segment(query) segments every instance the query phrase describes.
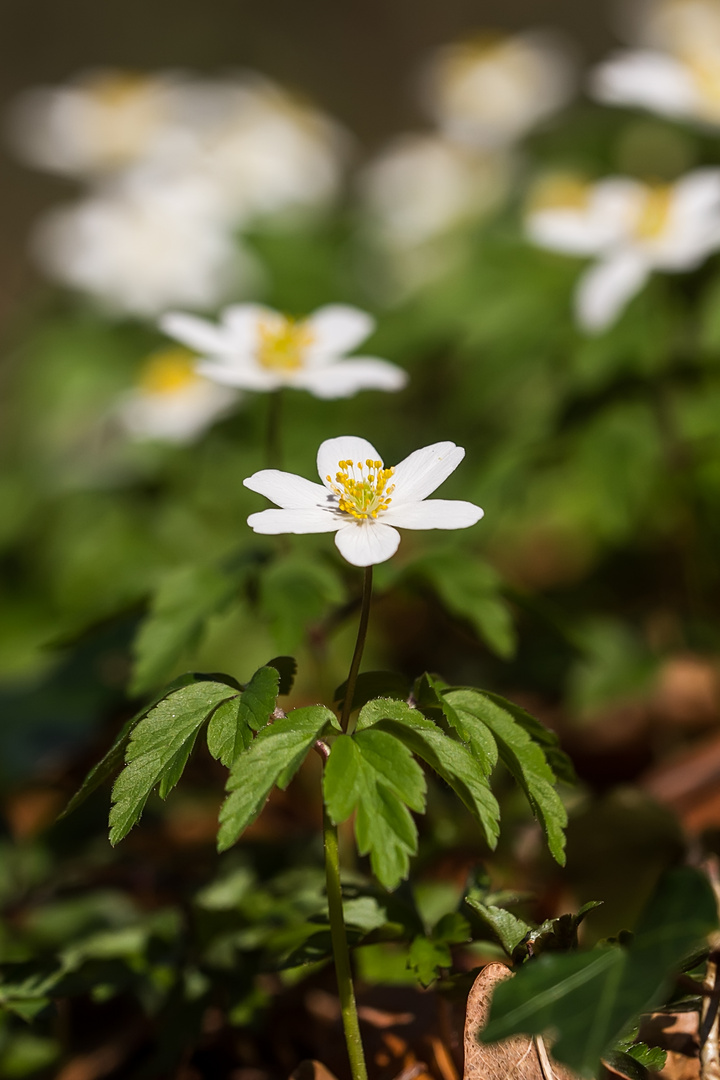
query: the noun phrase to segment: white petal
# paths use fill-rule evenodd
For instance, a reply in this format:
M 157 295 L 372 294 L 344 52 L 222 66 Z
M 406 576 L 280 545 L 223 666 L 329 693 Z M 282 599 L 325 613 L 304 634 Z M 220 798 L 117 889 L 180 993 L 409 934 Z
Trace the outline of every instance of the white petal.
M 306 389 L 317 397 L 325 399 L 334 399 L 348 397 L 363 389 L 375 389 L 387 391 L 396 391 L 401 389 L 407 384 L 408 376 L 404 370 L 389 362 L 373 358 L 354 358 L 324 367 L 317 367 L 299 372 L 291 384 L 297 388 Z
M 450 500 L 429 500 L 395 507 L 393 503 L 388 510 L 382 513 L 382 522 L 400 528 L 424 530 L 422 529 L 450 529 L 465 528 L 476 524 L 483 516 L 483 510 L 474 504 L 466 501 Z
M 671 116 L 679 116 L 691 113 L 699 106 L 690 70 L 681 62 L 668 54 L 640 50 L 619 52 L 597 67 L 592 74 L 590 82 L 591 93 L 600 100 L 612 104 L 636 105 Z
M 380 456 L 375 448 L 365 439 L 353 436 L 342 436 L 324 441 L 319 448 L 317 456 L 317 463 L 318 473 L 323 484 L 328 485 L 327 478 L 329 474 L 333 481 L 338 470 L 338 462 L 342 460 L 350 460 L 356 463 L 360 462 L 364 465 L 366 459 L 381 460 Z
M 331 532 L 341 528 L 345 519 L 340 516 L 321 509 L 268 509 L 248 516 L 248 524 L 257 533 L 269 535 L 288 533 L 298 534 Z
M 237 387 L 242 389 L 263 392 L 276 390 L 287 384 L 287 380 L 280 373 L 244 362 L 231 362 L 231 358 L 227 358 L 223 361 L 204 360 L 197 364 L 196 369 L 198 373 L 213 381 L 223 385 Z
M 589 332 L 600 332 L 615 320 L 624 306 L 641 288 L 649 275 L 649 265 L 639 252 L 632 251 L 621 251 L 610 256 L 589 269 L 581 278 L 576 293 L 576 309 L 579 322 Z
M 305 322 L 313 335 L 313 344 L 307 348 L 307 362 L 311 364 L 326 357 L 343 355 L 352 350 L 372 333 L 376 322 L 369 314 L 348 305 L 332 304 L 317 309 Z
M 264 305 L 248 303 L 244 304 L 232 305 L 224 310 L 221 317 L 223 326 L 227 328 L 228 336 L 236 350 L 241 353 L 255 354 L 259 343 L 259 325 L 264 324 L 272 325 L 283 321 L 283 317 L 279 313 Z
M 218 355 L 230 355 L 233 351 L 232 343 L 223 329 L 208 321 L 199 317 L 179 312 L 171 312 L 164 315 L 159 321 L 160 328 L 169 336 L 181 342 L 200 354 Z
M 342 527 L 336 534 L 335 543 L 343 557 L 352 565 L 364 567 L 383 562 L 390 558 L 396 551 L 400 542 L 400 535 L 393 527 L 376 522 L 366 522 L 359 523 L 353 522 Z
M 435 490 L 457 467 L 465 455 L 465 450 L 451 442 L 440 442 L 415 451 L 396 466 L 392 480 L 395 490 L 392 496 L 393 507 L 410 503 L 417 503 Z
M 266 469 L 255 473 L 243 481 L 244 486 L 266 497 L 283 509 L 315 508 L 327 506 L 330 497 L 325 487 L 294 474 L 274 469 Z
M 704 222 L 709 214 L 717 210 L 720 204 L 720 168 L 701 168 L 688 173 L 674 185 L 674 212 L 683 219 Z

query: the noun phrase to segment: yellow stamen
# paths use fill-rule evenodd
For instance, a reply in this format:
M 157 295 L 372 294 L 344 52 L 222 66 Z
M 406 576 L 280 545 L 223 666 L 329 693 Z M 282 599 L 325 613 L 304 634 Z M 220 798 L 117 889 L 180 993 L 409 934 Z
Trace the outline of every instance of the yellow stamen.
M 200 381 L 201 377 L 197 375 L 194 369 L 196 358 L 193 354 L 183 348 L 171 348 L 153 353 L 147 360 L 138 380 L 139 389 L 151 394 L 162 395 L 171 395 L 188 388 L 193 384 Z
M 394 472 L 393 468 L 384 468 L 381 460 L 366 459 L 365 463 L 342 460 L 338 462 L 338 470 L 334 479 L 328 474 L 326 479 L 339 500 L 338 509 L 359 521 L 376 519 L 380 513 L 388 509 L 392 501 L 391 496 L 396 486 L 387 484 Z
M 709 56 L 689 56 L 685 58 L 691 72 L 704 106 L 703 112 L 710 119 L 716 120 L 720 115 L 720 72 L 717 59 L 714 53 Z
M 635 227 L 636 236 L 642 240 L 654 239 L 661 235 L 666 228 L 673 197 L 673 189 L 671 185 L 654 185 L 647 188 Z
M 304 353 L 314 340 L 313 333 L 305 321 L 297 321 L 288 317 L 281 316 L 271 322 L 260 323 L 258 327 L 258 361 L 265 368 L 280 371 L 290 371 L 300 369 L 304 363 Z

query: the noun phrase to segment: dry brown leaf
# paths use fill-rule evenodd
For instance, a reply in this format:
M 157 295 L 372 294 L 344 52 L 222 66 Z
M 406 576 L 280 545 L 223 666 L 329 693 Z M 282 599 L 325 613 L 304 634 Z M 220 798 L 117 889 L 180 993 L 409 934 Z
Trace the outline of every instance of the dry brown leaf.
M 560 1066 L 549 1057 L 542 1040 L 521 1036 L 486 1045 L 479 1042 L 477 1036 L 487 1022 L 493 989 L 500 982 L 514 973 L 505 965 L 500 963 L 490 963 L 483 968 L 475 981 L 468 997 L 464 1038 L 465 1060 L 463 1080 L 577 1080 L 576 1075 L 564 1066 Z

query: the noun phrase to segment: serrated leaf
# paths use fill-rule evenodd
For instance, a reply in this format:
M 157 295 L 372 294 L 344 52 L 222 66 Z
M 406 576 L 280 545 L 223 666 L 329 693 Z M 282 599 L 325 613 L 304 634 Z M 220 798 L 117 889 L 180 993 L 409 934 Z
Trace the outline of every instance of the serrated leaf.
M 465 901 L 477 914 L 484 925 L 490 929 L 495 938 L 503 948 L 509 957 L 513 957 L 513 952 L 531 930 L 531 926 L 505 909 L 497 906 L 485 904 L 474 896 L 466 896 Z
M 131 694 L 140 695 L 164 680 L 172 666 L 197 644 L 209 617 L 223 610 L 237 593 L 239 578 L 217 566 L 206 565 L 181 568 L 169 573 L 162 582 L 153 597 L 148 615 L 140 628 L 133 645 L 135 661 L 131 681 Z
M 561 866 L 565 863 L 565 837 L 564 830 L 567 824 L 567 814 L 554 785 L 556 780 L 540 745 L 533 741 L 525 729 L 516 722 L 510 713 L 478 690 L 465 689 L 449 691 L 446 696 L 454 708 L 470 713 L 489 727 L 495 737 L 502 760 L 524 792 L 535 815 L 543 826 L 551 854 Z
M 423 760 L 454 790 L 482 827 L 488 845 L 494 849 L 499 835 L 499 807 L 480 765 L 464 745 L 451 738 L 418 710 L 398 701 L 373 701 L 364 706 L 358 719 L 358 729 L 376 725 L 396 736 L 414 753 Z
M 664 989 L 685 955 L 718 924 L 714 892 L 703 874 L 685 866 L 665 873 L 641 918 L 630 947 L 600 947 L 590 952 L 547 953 L 520 968 L 514 977 L 500 984 L 494 993 L 489 1022 L 481 1037 L 485 1043 L 519 1034 L 535 1034 L 554 1030 L 553 1055 L 584 1075 L 594 1076 L 601 1056 L 612 1047 L 623 1029 L 660 1000 Z
M 196 682 L 173 692 L 152 709 L 133 729 L 127 748 L 125 767 L 116 781 L 112 795 L 113 805 L 110 812 L 110 840 L 113 845 L 119 842 L 139 819 L 152 789 L 159 785 L 164 798 L 180 776 L 201 726 L 217 706 L 234 695 L 235 691 L 225 683 L 213 682 Z
M 654 1046 L 649 1046 L 645 1043 L 641 1041 L 637 1041 L 621 1046 L 622 1050 L 641 1064 L 645 1068 L 658 1071 L 664 1068 L 666 1061 L 667 1054 L 665 1050 L 660 1047 Z
M 279 675 L 280 680 L 278 691 L 278 696 L 285 696 L 291 693 L 297 671 L 297 662 L 293 656 L 279 656 L 270 660 L 265 666 L 275 668 Z
M 452 963 L 452 958 L 449 946 L 446 942 L 429 938 L 423 935 L 419 935 L 411 942 L 408 959 L 408 965 L 422 986 L 427 987 L 438 977 L 441 969 L 450 967 Z
M 409 681 L 402 676 L 392 672 L 380 671 L 369 671 L 360 673 L 357 678 L 354 691 L 352 709 L 360 708 L 369 701 L 375 698 L 396 698 L 402 700 L 407 698 L 409 690 Z M 333 699 L 341 708 L 344 704 L 347 679 L 334 692 Z
M 230 768 L 239 754 L 249 746 L 252 740 L 252 732 L 266 726 L 276 706 L 280 680 L 279 672 L 273 667 L 266 665 L 256 671 L 239 696 L 225 703 L 216 710 L 208 725 L 207 740 L 210 753 L 224 765 Z
M 557 779 L 569 784 L 577 784 L 577 777 L 572 762 L 568 755 L 561 749 L 558 736 L 534 717 L 519 706 L 497 694 L 483 690 L 484 696 L 509 713 L 518 724 L 525 729 L 534 742 L 538 743 L 543 749 L 546 759 Z
M 70 800 L 59 816 L 58 821 L 73 811 L 80 805 L 106 780 L 116 773 L 123 763 L 126 746 L 134 729 L 160 701 L 176 690 L 193 682 L 202 680 L 203 676 L 187 673 L 175 680 L 151 701 L 131 717 L 123 726 L 111 747 L 100 761 L 91 768 L 78 790 Z
M 442 941 L 452 944 L 460 944 L 468 942 L 471 937 L 470 925 L 467 919 L 458 912 L 449 912 L 440 919 L 434 928 L 432 936 L 435 940 Z
M 419 704 L 423 712 L 429 713 L 428 707 L 436 706 L 441 712 L 447 724 L 468 746 L 482 767 L 485 775 L 489 776 L 497 763 L 498 757 L 497 743 L 487 725 L 478 720 L 477 716 L 463 708 L 461 703 L 453 704 L 446 693 L 443 693 L 441 683 L 427 672 L 423 677 L 419 686 L 421 697 Z M 434 719 L 430 711 L 430 718 Z
M 322 618 L 330 607 L 340 605 L 345 600 L 345 592 L 341 578 L 335 568 L 329 563 L 293 553 L 278 559 L 265 569 L 260 582 L 260 609 L 269 620 L 274 639 L 279 648 L 290 651 L 303 642 L 309 624 Z
M 474 559 L 458 558 L 456 553 L 447 552 L 430 556 L 412 565 L 410 570 L 413 575 L 421 575 L 436 593 L 441 603 L 450 613 L 468 621 L 477 634 L 495 654 L 504 659 L 513 657 L 516 647 L 516 635 L 510 608 L 501 593 L 501 582 L 496 572 L 489 566 Z
M 627 1080 L 649 1080 L 648 1070 L 633 1056 L 626 1052 L 613 1049 L 605 1052 L 603 1056 L 603 1062 L 610 1066 L 615 1074 Z
M 371 729 L 358 733 L 353 737 L 341 734 L 334 742 L 324 770 L 323 786 L 325 803 L 329 814 L 335 824 L 342 822 L 357 808 L 355 827 L 358 849 L 362 855 L 369 854 L 373 871 L 384 886 L 391 890 L 407 875 L 410 855 L 417 850 L 417 831 L 406 805 L 421 812 L 425 809 L 425 780 L 421 769 L 405 746 L 389 734 Z
M 218 836 L 218 847 L 221 852 L 230 847 L 259 814 L 273 786 L 286 787 L 316 740 L 328 730 L 340 730 L 335 715 L 324 706 L 317 705 L 296 709 L 262 729 L 248 748 L 235 761 L 227 785 L 228 796 L 220 811 L 220 830 Z

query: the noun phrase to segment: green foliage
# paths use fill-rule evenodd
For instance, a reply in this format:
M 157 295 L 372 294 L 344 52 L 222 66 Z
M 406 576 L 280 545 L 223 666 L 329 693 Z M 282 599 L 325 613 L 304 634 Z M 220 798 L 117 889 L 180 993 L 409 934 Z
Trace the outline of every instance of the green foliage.
M 152 790 L 157 786 L 163 799 L 179 780 L 200 729 L 211 714 L 220 704 L 234 696 L 234 690 L 225 683 L 204 681 L 194 683 L 175 691 L 153 708 L 132 730 L 126 752 L 126 766 L 116 781 L 112 793 L 113 805 L 110 812 L 110 839 L 112 844 L 118 843 L 139 819 Z
M 260 611 L 269 620 L 276 645 L 281 649 L 291 651 L 303 642 L 309 626 L 327 614 L 329 609 L 342 603 L 345 598 L 345 589 L 337 570 L 328 562 L 293 553 L 277 558 L 262 574 L 260 586 Z
M 265 726 L 274 708 L 279 691 L 280 677 L 275 667 L 265 666 L 256 672 L 240 695 L 222 703 L 211 716 L 207 732 L 207 740 L 210 753 L 224 765 L 231 767 L 241 752 L 249 746 L 252 740 L 252 733 Z
M 512 658 L 516 647 L 516 634 L 509 606 L 502 595 L 499 575 L 488 565 L 476 559 L 459 558 L 456 552 L 440 553 L 423 558 L 412 564 L 409 571 L 411 577 L 427 582 L 449 613 L 469 622 L 478 636 L 495 654 L 504 659 Z
M 327 732 L 340 729 L 335 715 L 325 706 L 318 705 L 295 709 L 262 730 L 246 750 L 236 759 L 227 784 L 229 794 L 220 811 L 220 829 L 218 835 L 218 847 L 221 852 L 230 847 L 259 814 L 273 786 L 285 789 L 314 743 Z
M 453 966 L 450 945 L 466 943 L 470 938 L 470 928 L 466 919 L 458 913 L 448 913 L 441 918 L 429 935 L 418 935 L 412 941 L 409 952 L 408 965 L 420 983 L 426 988 L 440 975 L 441 970 Z
M 388 733 L 371 728 L 357 732 L 354 736 L 342 735 L 336 739 L 325 767 L 323 787 L 328 813 L 335 824 L 342 822 L 356 809 L 355 833 L 360 854 L 369 854 L 373 871 L 379 881 L 389 889 L 395 888 L 408 873 L 409 858 L 417 849 L 417 831 L 408 808 L 423 813 L 425 808 L 425 780 L 422 771 L 405 746 Z
M 133 645 L 135 661 L 131 683 L 131 694 L 136 695 L 144 693 L 166 678 L 173 665 L 183 658 L 198 642 L 210 617 L 220 612 L 237 596 L 241 576 L 229 573 L 219 566 L 201 564 L 174 570 L 163 579 L 153 597 L 149 613 L 142 625 Z
M 547 953 L 520 968 L 515 977 L 500 984 L 494 992 L 489 1023 L 483 1033 L 483 1041 L 490 1042 L 520 1033 L 538 1034 L 551 1029 L 558 1034 L 553 1044 L 553 1055 L 585 1076 L 596 1076 L 599 1060 L 636 1016 L 659 1002 L 673 972 L 679 969 L 684 956 L 718 924 L 715 897 L 705 876 L 687 867 L 668 872 L 661 880 L 640 921 L 630 946 L 599 947 L 590 952 Z

